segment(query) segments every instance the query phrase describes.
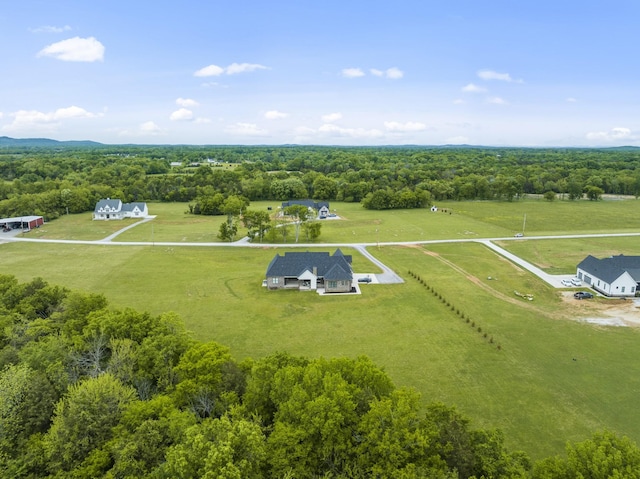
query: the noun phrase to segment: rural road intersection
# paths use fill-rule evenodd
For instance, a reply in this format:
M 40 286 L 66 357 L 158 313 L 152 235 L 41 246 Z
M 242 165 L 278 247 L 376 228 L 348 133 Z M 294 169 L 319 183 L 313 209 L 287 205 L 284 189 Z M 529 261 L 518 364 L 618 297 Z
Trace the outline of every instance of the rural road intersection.
M 386 246 L 421 245 L 463 242 L 474 242 L 482 244 L 526 270 L 531 272 L 550 285 L 557 288 L 563 288 L 561 280 L 570 278 L 574 275 L 551 275 L 532 264 L 496 245 L 495 241 L 522 241 L 526 239 L 510 237 L 475 239 L 460 239 L 395 242 L 357 243 L 334 243 L 290 244 L 284 245 L 280 244 L 250 243 L 247 236 L 233 243 L 223 242 L 190 243 L 182 242 L 112 242 L 119 234 L 141 224 L 152 220 L 156 216 L 143 219 L 120 230 L 101 240 L 92 241 L 86 240 L 63 240 L 23 238 L 11 235 L 5 236 L 0 236 L 0 244 L 4 242 L 24 242 L 74 244 L 126 246 L 161 246 L 176 247 L 180 246 L 209 247 L 284 247 L 309 248 L 328 247 L 335 248 L 339 247 L 354 248 L 382 270 L 382 273 L 367 275 L 373 278 L 373 283 L 387 284 L 402 283 L 402 278 L 370 253 L 367 247 Z M 640 236 L 640 233 L 623 233 L 619 234 L 589 234 L 546 236 L 528 236 L 527 239 L 561 239 L 607 237 L 628 236 Z

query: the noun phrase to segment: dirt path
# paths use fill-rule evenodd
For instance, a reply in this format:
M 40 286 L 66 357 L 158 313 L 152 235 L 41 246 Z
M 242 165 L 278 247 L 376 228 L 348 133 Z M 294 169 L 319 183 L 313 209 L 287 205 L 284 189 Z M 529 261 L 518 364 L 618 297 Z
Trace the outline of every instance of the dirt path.
M 434 258 L 461 274 L 465 276 L 466 279 L 472 282 L 472 283 L 493 296 L 501 300 L 536 312 L 542 314 L 547 314 L 545 311 L 524 300 L 511 297 L 494 289 L 482 281 L 477 277 L 469 273 L 459 266 L 436 253 L 428 250 L 423 250 L 423 253 Z

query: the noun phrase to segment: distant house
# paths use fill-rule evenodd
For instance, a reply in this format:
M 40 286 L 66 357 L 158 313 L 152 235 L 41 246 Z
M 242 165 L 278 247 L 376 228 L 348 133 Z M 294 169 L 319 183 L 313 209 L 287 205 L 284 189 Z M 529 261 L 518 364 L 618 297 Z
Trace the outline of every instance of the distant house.
M 290 206 L 297 205 L 302 205 L 312 210 L 315 210 L 320 217 L 325 217 L 329 215 L 329 202 L 323 201 L 318 202 L 310 199 L 304 200 L 292 200 L 282 203 L 282 209 Z
M 333 293 L 350 292 L 352 288 L 353 274 L 351 265 L 352 259 L 351 255 L 344 255 L 338 248 L 332 256 L 327 252 L 286 252 L 283 257 L 277 253 L 267 268 L 266 277 L 267 288 L 271 290 L 282 289 L 314 290 L 323 289 L 327 293 Z
M 96 220 L 112 220 L 110 219 L 120 220 L 124 218 L 143 218 L 148 216 L 148 208 L 146 203 L 142 202 L 124 203 L 121 200 L 108 198 L 98 201 L 94 210 L 93 219 Z
M 627 256 L 621 255 L 600 259 L 590 255 L 577 265 L 577 277 L 597 291 L 607 296 L 614 297 L 625 297 L 634 296 L 640 287 L 640 256 Z

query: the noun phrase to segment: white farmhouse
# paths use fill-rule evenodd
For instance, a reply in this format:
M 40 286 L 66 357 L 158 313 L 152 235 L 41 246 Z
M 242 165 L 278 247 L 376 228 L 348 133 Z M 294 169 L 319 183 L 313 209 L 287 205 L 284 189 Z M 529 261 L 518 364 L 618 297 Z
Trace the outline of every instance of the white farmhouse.
M 112 220 L 110 219 L 120 220 L 124 218 L 144 218 L 148 216 L 148 208 L 146 203 L 142 202 L 124 203 L 121 200 L 108 198 L 98 201 L 94 210 L 93 219 L 96 220 Z
M 600 259 L 594 257 L 589 254 L 577 267 L 577 277 L 597 291 L 607 296 L 614 297 L 625 297 L 634 296 L 640 286 L 640 256 L 627 256 L 621 255 Z

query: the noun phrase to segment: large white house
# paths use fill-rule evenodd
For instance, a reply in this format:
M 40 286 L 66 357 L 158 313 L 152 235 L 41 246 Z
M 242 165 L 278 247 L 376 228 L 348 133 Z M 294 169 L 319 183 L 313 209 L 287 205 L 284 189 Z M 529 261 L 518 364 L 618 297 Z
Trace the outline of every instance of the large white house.
M 577 267 L 577 277 L 597 291 L 607 296 L 614 297 L 625 297 L 634 296 L 640 286 L 640 256 L 627 256 L 621 255 L 600 259 L 594 257 L 589 254 Z
M 112 220 L 110 219 L 120 220 L 124 218 L 144 218 L 148 216 L 148 211 L 147 204 L 143 202 L 123 203 L 121 200 L 108 198 L 98 201 L 94 210 L 93 219 L 96 220 Z

